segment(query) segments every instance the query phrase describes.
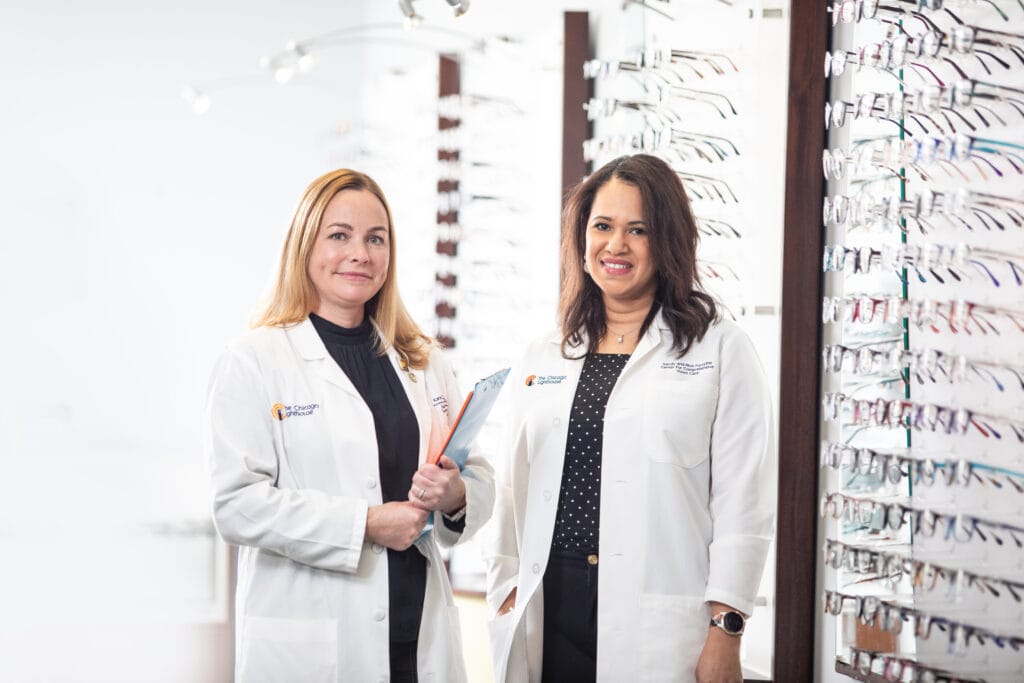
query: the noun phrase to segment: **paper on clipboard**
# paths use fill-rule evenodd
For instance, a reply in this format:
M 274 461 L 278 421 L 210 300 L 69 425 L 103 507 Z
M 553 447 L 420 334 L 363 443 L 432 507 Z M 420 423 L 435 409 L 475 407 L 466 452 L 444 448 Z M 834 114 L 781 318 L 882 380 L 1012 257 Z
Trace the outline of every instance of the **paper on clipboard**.
M 485 423 L 510 371 L 509 367 L 479 381 L 469 393 L 462 406 L 443 447 L 439 452 L 428 457 L 427 463 L 437 464 L 442 454 L 446 455 L 458 464 L 459 470 L 463 469 L 468 458 L 472 444 Z

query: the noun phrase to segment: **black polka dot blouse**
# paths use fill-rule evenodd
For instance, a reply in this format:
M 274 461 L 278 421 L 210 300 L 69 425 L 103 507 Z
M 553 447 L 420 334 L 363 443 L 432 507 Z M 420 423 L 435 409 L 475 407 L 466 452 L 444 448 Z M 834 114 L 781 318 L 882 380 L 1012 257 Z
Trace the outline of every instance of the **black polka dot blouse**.
M 602 354 L 592 353 L 587 355 L 580 377 L 571 411 L 558 508 L 552 542 L 552 549 L 590 553 L 598 551 L 601 471 L 604 414 L 610 393 L 629 358 L 629 354 Z

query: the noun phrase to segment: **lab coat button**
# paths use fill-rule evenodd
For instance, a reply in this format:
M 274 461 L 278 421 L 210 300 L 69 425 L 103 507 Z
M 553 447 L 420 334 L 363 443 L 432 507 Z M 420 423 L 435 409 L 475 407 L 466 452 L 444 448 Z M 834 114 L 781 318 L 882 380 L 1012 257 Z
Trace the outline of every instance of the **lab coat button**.
M 557 427 L 561 424 L 561 419 L 557 417 L 553 419 L 552 424 Z
M 381 554 L 384 550 L 383 546 L 377 543 L 371 543 L 371 551 L 377 554 Z
M 373 478 L 368 478 L 366 482 L 366 487 L 369 489 L 373 489 L 375 488 L 377 484 L 375 479 Z
M 536 563 L 532 564 L 532 569 L 533 573 L 538 574 L 540 571 L 540 565 Z
M 545 500 L 550 500 L 552 496 L 552 494 L 550 490 L 546 490 L 543 492 L 543 496 Z
M 373 616 L 374 620 L 379 622 L 384 620 L 386 615 L 384 610 L 379 609 L 375 611 Z

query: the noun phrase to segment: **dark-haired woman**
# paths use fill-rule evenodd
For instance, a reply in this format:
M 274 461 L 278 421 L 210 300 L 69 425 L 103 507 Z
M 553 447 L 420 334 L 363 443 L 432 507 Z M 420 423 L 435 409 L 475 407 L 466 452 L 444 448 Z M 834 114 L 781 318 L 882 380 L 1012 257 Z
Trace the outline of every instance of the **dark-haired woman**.
M 576 187 L 563 215 L 562 269 L 565 276 L 558 332 L 532 344 L 511 376 L 510 454 L 498 464 L 496 518 L 488 551 L 488 599 L 495 616 L 490 628 L 498 681 L 742 681 L 738 647 L 746 618 L 752 611 L 773 526 L 773 422 L 764 374 L 750 340 L 734 323 L 720 319 L 714 300 L 701 290 L 696 267 L 697 230 L 681 182 L 669 166 L 653 156 L 619 157 Z

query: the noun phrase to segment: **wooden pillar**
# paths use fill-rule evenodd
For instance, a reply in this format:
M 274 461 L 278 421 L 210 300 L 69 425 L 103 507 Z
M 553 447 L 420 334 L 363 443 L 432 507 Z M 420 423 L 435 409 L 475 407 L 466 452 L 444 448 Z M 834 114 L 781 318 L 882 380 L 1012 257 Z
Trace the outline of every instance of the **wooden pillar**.
M 774 680 L 780 683 L 814 681 L 817 628 L 816 589 L 818 494 L 818 432 L 822 285 L 820 263 L 823 245 L 821 207 L 825 189 L 820 157 L 826 141 L 821 117 L 827 94 L 820 61 L 828 46 L 829 22 L 825 3 L 807 1 L 795 3 L 791 11 L 790 60 L 785 200 L 781 334 L 781 369 L 776 580 Z
M 564 21 L 562 159 L 562 190 L 563 202 L 569 190 L 591 173 L 591 165 L 583 159 L 583 142 L 591 137 L 592 127 L 583 106 L 592 96 L 592 81 L 583 77 L 583 63 L 591 58 L 588 12 L 564 12 Z

